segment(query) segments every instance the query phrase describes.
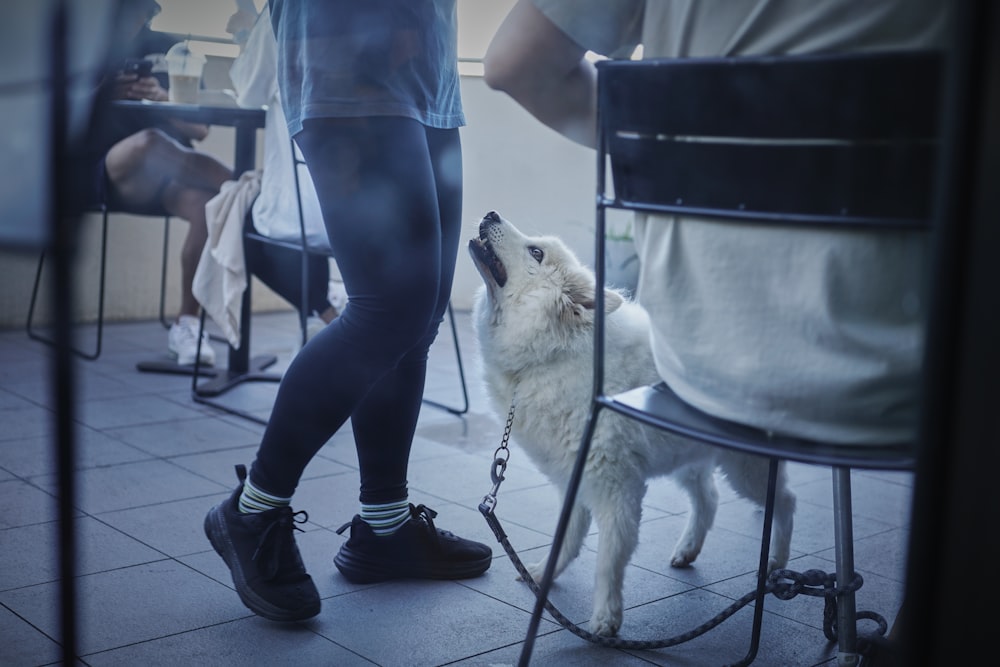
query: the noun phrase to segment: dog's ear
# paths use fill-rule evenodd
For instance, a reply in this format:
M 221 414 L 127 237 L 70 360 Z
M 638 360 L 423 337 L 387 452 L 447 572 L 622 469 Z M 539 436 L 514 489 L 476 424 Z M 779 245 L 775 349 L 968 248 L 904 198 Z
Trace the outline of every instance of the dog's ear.
M 567 298 L 573 305 L 586 311 L 593 311 L 596 299 L 593 276 L 581 277 L 568 282 L 565 293 Z M 625 302 L 621 294 L 613 290 L 604 289 L 604 301 L 605 313 L 609 314 L 615 311 Z
M 617 310 L 625 301 L 619 292 L 607 289 L 604 289 L 604 295 L 605 313 L 609 314 Z

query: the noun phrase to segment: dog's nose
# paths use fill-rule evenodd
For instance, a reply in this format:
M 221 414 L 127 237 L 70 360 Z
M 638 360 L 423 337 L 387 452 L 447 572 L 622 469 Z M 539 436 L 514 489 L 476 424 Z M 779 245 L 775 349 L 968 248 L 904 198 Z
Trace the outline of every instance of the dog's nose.
M 484 216 L 483 220 L 493 222 L 500 222 L 501 219 L 498 213 L 494 211 L 490 211 Z

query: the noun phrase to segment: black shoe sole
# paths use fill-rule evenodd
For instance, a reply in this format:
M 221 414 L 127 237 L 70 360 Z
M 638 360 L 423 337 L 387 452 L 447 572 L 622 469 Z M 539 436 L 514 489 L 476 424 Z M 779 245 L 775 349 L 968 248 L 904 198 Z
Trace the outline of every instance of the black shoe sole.
M 422 579 L 445 580 L 467 579 L 480 576 L 488 570 L 492 562 L 492 555 L 478 560 L 458 563 L 450 562 L 443 563 L 403 564 L 397 561 L 382 561 L 356 552 L 344 544 L 334 558 L 334 564 L 344 577 L 349 581 L 356 584 L 367 584 L 396 579 Z
M 269 620 L 284 622 L 306 620 L 319 614 L 321 607 L 320 601 L 295 609 L 288 609 L 279 607 L 262 598 L 250 588 L 238 560 L 235 556 L 235 549 L 226 525 L 222 506 L 218 505 L 209 511 L 204 522 L 204 531 L 213 547 L 229 567 L 235 588 L 243 604 L 256 614 Z

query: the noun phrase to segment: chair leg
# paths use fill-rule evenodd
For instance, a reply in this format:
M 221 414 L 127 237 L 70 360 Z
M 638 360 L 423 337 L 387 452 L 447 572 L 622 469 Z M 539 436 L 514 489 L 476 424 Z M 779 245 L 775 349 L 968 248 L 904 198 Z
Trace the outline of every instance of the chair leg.
M 545 604 L 554 579 L 555 567 L 561 550 L 583 474 L 602 406 L 596 400 L 592 402 L 588 419 L 570 478 L 567 483 L 562 506 L 546 565 L 542 578 L 538 583 L 538 590 L 528 628 L 518 663 L 518 667 L 528 667 L 530 660 Z
M 744 667 L 751 664 L 755 659 L 758 652 L 762 627 L 766 586 L 769 576 L 768 568 L 771 536 L 772 532 L 775 500 L 779 463 L 779 459 L 771 457 L 769 461 L 769 472 L 764 511 L 760 553 L 757 576 L 755 603 L 750 642 L 747 653 L 739 662 L 734 663 L 728 667 Z
M 425 398 L 423 402 L 433 406 L 443 409 L 456 415 L 461 415 L 466 413 L 469 408 L 469 402 L 467 386 L 462 360 L 457 330 L 451 302 L 449 301 L 447 308 L 447 312 L 451 329 L 452 336 L 458 371 L 461 391 L 463 398 L 463 403 L 461 408 L 457 407 L 453 407 Z
M 98 296 L 98 308 L 96 324 L 96 339 L 93 351 L 87 351 L 71 346 L 70 351 L 77 356 L 89 360 L 95 360 L 100 356 L 102 348 L 107 246 L 108 220 L 108 213 L 106 209 L 102 212 Z M 29 338 L 51 346 L 55 346 L 55 341 L 37 331 L 33 326 L 34 316 L 44 265 L 45 252 L 40 255 L 30 302 L 26 326 L 26 331 Z
M 298 316 L 300 328 L 300 332 L 301 346 L 305 346 L 308 341 L 309 290 L 309 262 L 310 256 L 306 248 L 304 241 L 304 230 L 302 231 L 303 243 L 300 256 L 301 266 L 301 295 L 298 309 Z
M 851 489 L 851 472 L 849 467 L 835 466 L 832 473 L 833 486 L 836 574 L 837 585 L 841 586 L 853 580 L 855 572 L 854 567 Z M 857 665 L 860 657 L 857 651 L 857 626 L 855 591 L 848 591 L 837 597 L 837 616 L 838 666 L 843 667 L 853 667 Z
M 167 268 L 169 253 L 170 216 L 164 216 L 164 229 L 162 253 L 160 291 L 159 310 L 159 318 L 162 325 L 169 330 L 172 324 L 166 317 L 165 308 L 167 273 Z

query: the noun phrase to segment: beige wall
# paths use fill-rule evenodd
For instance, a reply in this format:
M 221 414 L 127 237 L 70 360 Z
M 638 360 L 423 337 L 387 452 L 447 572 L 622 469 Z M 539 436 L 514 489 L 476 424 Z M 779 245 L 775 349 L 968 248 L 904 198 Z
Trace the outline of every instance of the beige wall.
M 463 77 L 463 93 L 468 125 L 462 130 L 465 182 L 463 214 L 464 239 L 474 236 L 480 217 L 494 209 L 527 232 L 559 235 L 590 264 L 593 256 L 594 185 L 595 163 L 594 153 L 564 139 L 539 123 L 504 95 L 491 90 L 476 76 Z M 108 320 L 155 319 L 158 307 L 163 220 L 118 214 L 112 216 L 108 235 L 109 251 L 105 307 Z M 35 255 L 0 252 L 0 328 L 16 328 L 24 325 L 37 259 Z M 96 304 L 98 229 L 95 218 L 82 221 L 78 258 L 78 298 L 84 319 L 94 318 Z M 481 282 L 470 261 L 464 243 L 460 246 L 452 304 L 459 309 L 470 308 L 474 292 Z M 179 303 L 177 276 L 179 247 L 187 224 L 177 219 L 171 225 L 167 312 L 173 314 Z M 217 126 L 201 147 L 228 162 L 232 159 L 233 130 Z M 258 283 L 254 290 L 253 308 L 258 311 L 287 308 L 285 303 Z

